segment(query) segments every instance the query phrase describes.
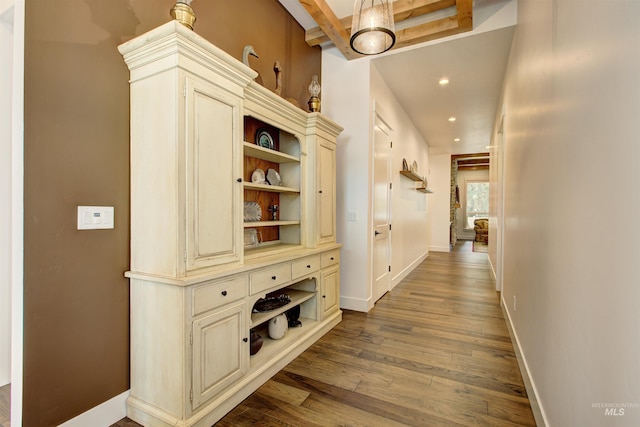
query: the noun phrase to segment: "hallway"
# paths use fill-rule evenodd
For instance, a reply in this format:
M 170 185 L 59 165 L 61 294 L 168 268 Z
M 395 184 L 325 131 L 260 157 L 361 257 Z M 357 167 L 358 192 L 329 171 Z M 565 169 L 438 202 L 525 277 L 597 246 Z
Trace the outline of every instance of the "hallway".
M 392 291 L 383 297 L 369 313 L 345 311 L 343 322 L 291 363 L 221 420 L 216 426 L 258 425 L 263 426 L 496 426 L 536 426 L 503 317 L 486 253 L 474 253 L 470 241 L 459 243 L 451 253 L 431 252 L 428 258 Z M 138 425 L 125 419 L 113 426 L 132 427 Z
M 472 242 L 460 242 L 451 253 L 434 252 L 391 292 L 383 297 L 368 314 L 346 310 L 343 322 L 294 361 L 217 424 L 223 426 L 258 424 L 264 426 L 356 425 L 367 426 L 448 426 L 471 425 L 506 426 L 535 424 L 502 314 L 486 253 L 472 253 Z

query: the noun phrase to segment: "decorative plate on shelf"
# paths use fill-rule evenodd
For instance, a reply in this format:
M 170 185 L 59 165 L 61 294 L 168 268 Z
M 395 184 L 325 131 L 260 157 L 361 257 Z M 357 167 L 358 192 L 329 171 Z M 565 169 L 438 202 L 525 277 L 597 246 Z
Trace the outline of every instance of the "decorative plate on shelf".
M 265 184 L 266 182 L 265 171 L 259 168 L 252 173 L 251 180 L 253 183 L 260 184 Z
M 408 164 L 405 158 L 403 158 L 402 165 L 402 170 L 404 171 L 408 171 L 409 169 Z
M 276 186 L 280 186 L 281 184 L 281 178 L 278 172 L 274 169 L 269 168 L 267 171 L 266 177 L 267 181 L 270 185 Z
M 418 169 L 418 166 L 416 161 L 414 160 L 411 166 L 411 172 L 416 173 L 417 173 Z
M 262 216 L 262 212 L 260 207 L 257 202 L 244 202 L 244 221 L 249 222 L 260 221 Z
M 256 136 L 255 140 L 257 145 L 261 147 L 271 149 L 275 149 L 275 146 L 273 138 L 268 129 L 262 128 L 256 132 Z

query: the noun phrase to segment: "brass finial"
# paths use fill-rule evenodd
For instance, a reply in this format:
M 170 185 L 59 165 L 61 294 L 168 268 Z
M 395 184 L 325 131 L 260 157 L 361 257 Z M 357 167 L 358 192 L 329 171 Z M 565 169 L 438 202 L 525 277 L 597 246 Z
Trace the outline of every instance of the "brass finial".
M 191 0 L 178 0 L 170 12 L 171 17 L 188 28 L 193 30 L 193 26 L 196 20 L 196 17 L 193 10 L 190 6 Z

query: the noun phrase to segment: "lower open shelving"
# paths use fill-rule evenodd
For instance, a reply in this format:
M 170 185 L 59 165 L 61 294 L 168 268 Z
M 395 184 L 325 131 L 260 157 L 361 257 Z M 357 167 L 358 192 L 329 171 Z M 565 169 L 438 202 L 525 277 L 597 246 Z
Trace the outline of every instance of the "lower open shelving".
M 312 298 L 316 295 L 316 291 L 306 291 L 288 288 L 282 289 L 282 294 L 288 295 L 290 299 L 289 303 L 276 309 L 264 312 L 251 313 L 251 327 L 253 328 L 290 309 Z
M 300 327 L 289 328 L 286 334 L 282 339 L 276 340 L 269 338 L 267 324 L 264 323 L 255 329 L 263 340 L 263 344 L 260 350 L 254 355 L 250 356 L 250 367 L 252 368 L 260 365 L 276 354 L 280 353 L 286 346 L 294 346 L 301 336 L 307 333 L 316 327 L 320 322 L 316 320 L 308 318 L 300 317 L 299 319 L 302 324 Z

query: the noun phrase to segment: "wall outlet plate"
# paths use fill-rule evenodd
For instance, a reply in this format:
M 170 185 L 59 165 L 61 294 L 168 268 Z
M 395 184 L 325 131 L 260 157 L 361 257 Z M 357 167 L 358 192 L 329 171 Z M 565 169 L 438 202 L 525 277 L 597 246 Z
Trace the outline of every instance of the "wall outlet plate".
M 100 206 L 78 206 L 77 223 L 77 230 L 100 229 L 114 229 L 114 207 Z

